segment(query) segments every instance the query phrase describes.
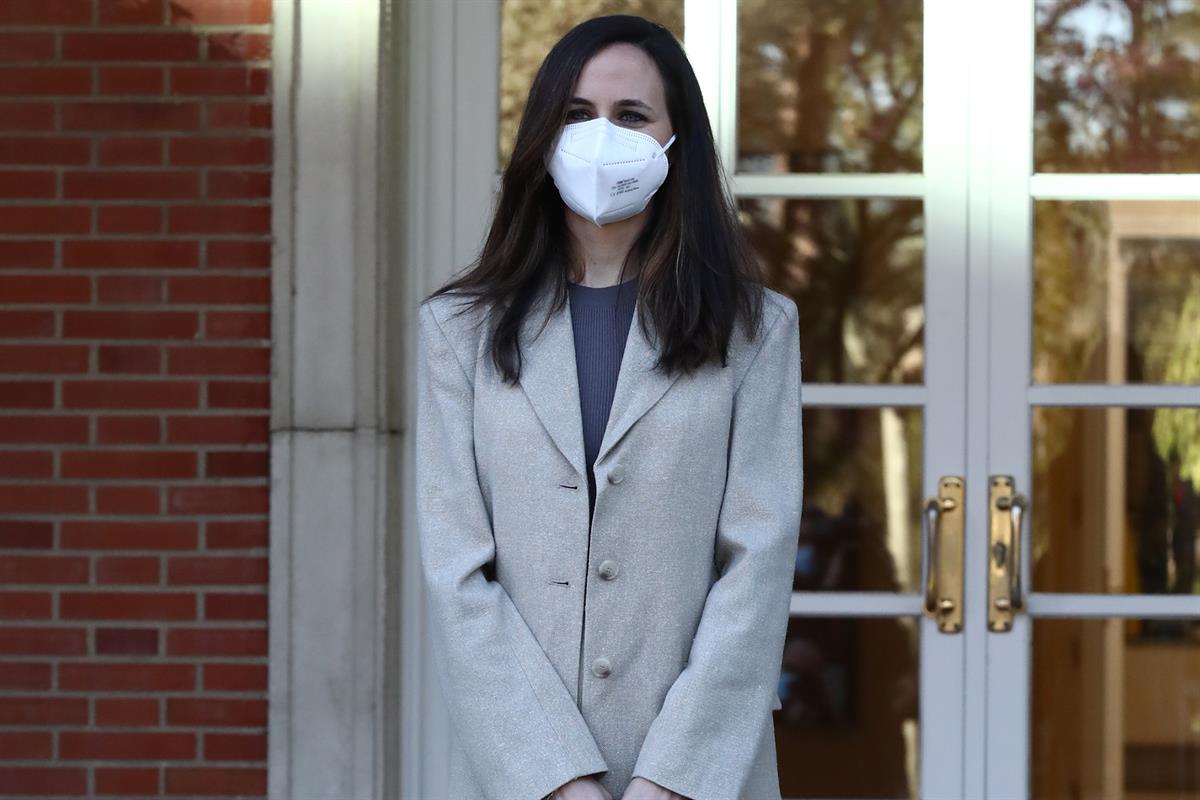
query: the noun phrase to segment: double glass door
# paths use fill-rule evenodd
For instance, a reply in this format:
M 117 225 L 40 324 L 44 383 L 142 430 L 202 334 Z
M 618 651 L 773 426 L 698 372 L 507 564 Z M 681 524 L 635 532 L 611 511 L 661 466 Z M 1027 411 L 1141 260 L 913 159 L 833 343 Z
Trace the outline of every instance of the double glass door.
M 575 22 L 602 13 L 642 13 L 679 35 L 700 79 L 741 218 L 774 287 L 794 298 L 800 309 L 804 374 L 806 494 L 776 721 L 781 784 L 786 798 L 1200 799 L 1200 588 L 1195 545 L 1200 534 L 1200 0 L 526 0 L 455 0 L 462 54 L 453 82 L 464 123 L 456 134 L 458 263 L 467 262 L 488 210 L 472 187 L 488 185 L 505 161 L 533 72 L 551 44 Z

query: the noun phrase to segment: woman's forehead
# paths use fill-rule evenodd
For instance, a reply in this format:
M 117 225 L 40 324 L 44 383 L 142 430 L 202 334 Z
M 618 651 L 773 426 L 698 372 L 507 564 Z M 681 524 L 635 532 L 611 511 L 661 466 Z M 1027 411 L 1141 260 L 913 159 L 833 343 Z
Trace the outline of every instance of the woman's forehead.
M 640 100 L 654 107 L 661 108 L 664 98 L 664 88 L 655 62 L 639 47 L 626 43 L 617 43 L 600 50 L 585 63 L 575 88 L 574 96 L 598 103 L 612 103 L 619 100 L 632 99 Z

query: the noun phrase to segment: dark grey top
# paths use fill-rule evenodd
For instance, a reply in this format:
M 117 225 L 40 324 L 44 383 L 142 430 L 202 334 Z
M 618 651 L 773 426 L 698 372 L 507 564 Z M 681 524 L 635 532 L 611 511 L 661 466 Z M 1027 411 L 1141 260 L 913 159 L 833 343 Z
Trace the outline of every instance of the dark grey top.
M 620 365 L 635 309 L 638 280 L 636 276 L 619 284 L 602 287 L 590 287 L 575 283 L 568 283 L 570 309 L 574 339 L 587 473 L 590 511 L 594 511 L 596 488 L 593 464 L 604 434 L 614 395 Z

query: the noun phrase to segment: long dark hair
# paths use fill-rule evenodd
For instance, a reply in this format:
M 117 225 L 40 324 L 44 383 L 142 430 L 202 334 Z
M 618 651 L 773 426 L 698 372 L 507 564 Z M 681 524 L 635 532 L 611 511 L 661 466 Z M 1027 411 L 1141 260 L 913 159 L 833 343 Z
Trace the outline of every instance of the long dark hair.
M 450 293 L 470 295 L 470 306 L 497 307 L 490 346 L 491 355 L 503 379 L 515 384 L 520 374 L 519 332 L 524 318 L 547 280 L 553 282 L 555 311 L 567 300 L 567 273 L 571 244 L 565 222 L 565 208 L 544 161 L 563 127 L 577 80 L 586 62 L 601 49 L 615 43 L 628 43 L 643 49 L 656 64 L 664 82 L 666 103 L 676 140 L 667 154 L 670 162 L 667 178 L 652 200 L 651 215 L 631 251 L 643 264 L 638 283 L 641 312 L 637 321 L 648 331 L 643 315 L 648 314 L 659 337 L 661 370 L 690 372 L 712 359 L 725 365 L 733 327 L 740 316 L 745 322 L 748 337 L 753 338 L 762 318 L 761 271 L 739 227 L 733 201 L 725 187 L 700 87 L 681 45 L 665 27 L 637 16 L 616 15 L 593 18 L 573 27 L 549 52 L 535 76 L 503 178 L 497 208 L 482 250 L 468 272 L 437 289 L 429 297 Z

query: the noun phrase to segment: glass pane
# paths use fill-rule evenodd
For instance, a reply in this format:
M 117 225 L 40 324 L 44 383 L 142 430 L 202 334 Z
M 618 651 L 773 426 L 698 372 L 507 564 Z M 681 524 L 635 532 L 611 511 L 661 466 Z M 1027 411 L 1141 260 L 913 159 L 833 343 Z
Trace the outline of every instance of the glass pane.
M 1036 383 L 1171 384 L 1200 384 L 1200 202 L 1142 201 L 1037 201 L 1035 207 L 1033 379 Z
M 1060 800 L 1064 798 L 1123 798 L 1127 800 L 1193 800 L 1200 798 L 1200 636 L 1200 625 L 1193 620 L 1037 619 L 1033 622 L 1032 753 L 1032 797 L 1036 800 Z
M 752 173 L 843 173 L 847 172 L 916 173 L 922 172 L 922 137 L 923 33 L 922 0 L 867 2 L 860 0 L 740 0 L 738 11 L 738 62 L 737 171 Z
M 501 0 L 501 60 L 499 72 L 500 87 L 499 163 L 501 170 L 507 165 L 516 133 L 534 76 L 550 48 L 575 25 L 593 17 L 614 14 L 631 14 L 645 17 L 666 27 L 682 42 L 683 38 L 683 0 Z
M 783 708 L 774 712 L 781 794 L 786 798 L 916 798 L 918 753 L 918 626 L 916 618 L 825 618 L 805 616 L 791 618 L 785 645 L 779 694 Z
M 795 591 L 916 591 L 920 581 L 921 564 L 922 416 L 920 409 L 840 409 L 807 407 L 803 412 L 804 436 L 805 501 L 794 580 Z
M 1200 173 L 1200 3 L 1194 0 L 1037 0 L 1035 78 L 1035 170 L 1040 172 Z
M 1040 407 L 1033 411 L 1034 481 L 1032 503 L 1033 586 L 1037 591 L 1103 593 L 1200 594 L 1200 576 L 1197 571 L 1197 541 L 1200 537 L 1200 408 L 1168 408 L 1152 409 Z
M 772 198 L 742 198 L 738 201 L 740 221 L 763 264 L 770 286 L 794 298 L 799 307 L 805 381 L 811 383 L 920 383 L 923 379 L 924 291 L 923 270 L 924 248 L 922 203 L 918 200 L 866 199 L 821 200 Z

